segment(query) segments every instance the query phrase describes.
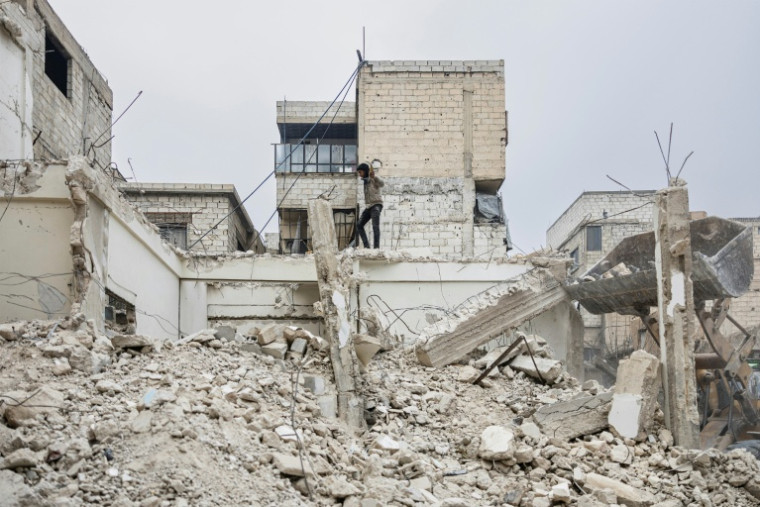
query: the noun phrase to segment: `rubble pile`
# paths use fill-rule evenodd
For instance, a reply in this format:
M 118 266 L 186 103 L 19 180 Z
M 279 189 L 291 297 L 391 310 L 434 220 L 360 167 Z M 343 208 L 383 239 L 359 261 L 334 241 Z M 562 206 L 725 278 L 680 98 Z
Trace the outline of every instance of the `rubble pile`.
M 368 360 L 359 384 L 366 401 L 366 431 L 354 434 L 330 414 L 334 390 L 325 340 L 300 329 L 274 325 L 242 335 L 226 325 L 170 343 L 136 335 L 101 336 L 81 314 L 59 322 L 33 322 L 0 325 L 0 353 L 4 359 L 0 373 L 0 499 L 7 506 L 72 506 L 90 504 L 123 507 L 242 505 L 256 506 L 342 505 L 351 507 L 412 506 L 523 506 L 578 505 L 675 506 L 753 505 L 760 496 L 757 460 L 743 449 L 725 453 L 688 451 L 675 446 L 656 407 L 648 430 L 633 438 L 622 438 L 607 422 L 613 395 L 591 380 L 582 386 L 561 372 L 549 386 L 510 366 L 529 349 L 535 357 L 550 360 L 550 351 L 539 337 L 526 337 L 526 347 L 477 385 L 470 383 L 498 354 L 435 370 L 419 365 L 412 352 L 396 348 Z

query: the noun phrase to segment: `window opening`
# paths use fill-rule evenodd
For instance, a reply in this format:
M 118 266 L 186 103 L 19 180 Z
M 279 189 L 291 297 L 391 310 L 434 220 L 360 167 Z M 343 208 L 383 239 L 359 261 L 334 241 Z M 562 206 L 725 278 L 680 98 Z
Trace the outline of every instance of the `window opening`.
M 60 43 L 50 32 L 46 31 L 45 40 L 45 72 L 48 77 L 65 96 L 69 98 L 69 76 L 70 58 Z
M 586 226 L 587 251 L 602 251 L 602 226 Z
M 107 289 L 105 290 L 107 301 L 105 308 L 105 327 L 119 334 L 135 334 L 136 328 L 136 307 Z

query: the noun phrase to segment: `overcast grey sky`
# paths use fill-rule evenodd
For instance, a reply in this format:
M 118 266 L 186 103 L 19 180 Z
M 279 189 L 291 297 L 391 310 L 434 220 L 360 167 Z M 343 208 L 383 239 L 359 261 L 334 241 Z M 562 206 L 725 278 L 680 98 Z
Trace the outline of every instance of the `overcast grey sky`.
M 608 174 L 636 190 L 665 186 L 664 166 L 652 131 L 666 136 L 671 121 L 675 123 L 672 158 L 678 166 L 691 149 L 695 151 L 683 173 L 691 189 L 691 208 L 727 217 L 759 215 L 760 165 L 760 2 L 642 1 L 376 1 L 203 2 L 191 0 L 49 0 L 114 90 L 115 118 L 142 89 L 144 94 L 114 129 L 114 159 L 125 175 L 130 175 L 127 158 L 131 158 L 138 180 L 234 183 L 244 197 L 274 168 L 272 143 L 277 142 L 275 102 L 287 96 L 288 100 L 331 100 L 355 68 L 362 26 L 366 27 L 368 59 L 504 59 L 510 135 L 506 155 L 506 178 L 502 190 L 514 242 L 525 251 L 544 245 L 546 229 L 583 190 L 620 190 L 604 176 Z M 246 205 L 258 228 L 276 207 L 272 182 L 259 191 Z

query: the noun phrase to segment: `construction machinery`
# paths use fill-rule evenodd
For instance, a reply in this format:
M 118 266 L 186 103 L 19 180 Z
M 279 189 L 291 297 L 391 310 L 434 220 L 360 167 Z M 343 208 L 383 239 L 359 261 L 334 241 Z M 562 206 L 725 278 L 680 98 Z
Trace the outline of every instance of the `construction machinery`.
M 742 224 L 716 217 L 691 221 L 692 277 L 696 316 L 704 336 L 696 340 L 695 365 L 700 392 L 701 430 L 701 445 L 704 449 L 714 447 L 724 449 L 733 442 L 760 438 L 760 358 L 753 349 L 758 339 L 758 330 L 748 331 L 729 314 L 730 300 L 743 295 L 749 288 L 754 273 L 752 231 Z M 592 314 L 616 313 L 640 317 L 656 346 L 660 346 L 656 312 L 651 311 L 657 307 L 658 281 L 655 260 L 656 244 L 654 231 L 625 238 L 606 256 L 578 279 L 569 279 L 565 285 L 566 292 Z M 736 335 L 726 336 L 720 330 L 726 320 L 738 330 Z

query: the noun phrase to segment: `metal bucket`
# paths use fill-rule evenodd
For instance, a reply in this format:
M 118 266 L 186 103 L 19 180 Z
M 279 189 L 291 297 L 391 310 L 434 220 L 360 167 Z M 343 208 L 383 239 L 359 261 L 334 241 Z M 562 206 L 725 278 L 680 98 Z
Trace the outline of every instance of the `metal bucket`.
M 592 314 L 616 313 L 634 315 L 648 314 L 650 307 L 657 307 L 657 278 L 655 266 L 655 237 L 653 231 L 624 239 L 606 256 L 580 278 L 591 276 L 597 280 L 575 283 L 566 283 L 565 288 L 568 293 Z M 741 296 L 748 290 L 754 274 L 752 230 L 742 224 L 717 217 L 709 217 L 691 222 L 692 274 L 695 301 L 702 301 Z M 605 273 L 622 262 L 632 273 L 605 278 L 601 278 Z

